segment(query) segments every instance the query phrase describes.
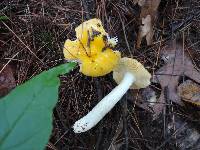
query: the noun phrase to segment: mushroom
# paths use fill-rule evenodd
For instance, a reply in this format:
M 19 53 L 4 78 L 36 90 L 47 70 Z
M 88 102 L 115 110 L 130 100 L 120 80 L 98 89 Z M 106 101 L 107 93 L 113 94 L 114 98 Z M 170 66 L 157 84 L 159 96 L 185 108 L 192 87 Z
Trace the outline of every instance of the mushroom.
M 73 41 L 69 40 L 69 39 L 65 42 L 63 51 L 65 59 L 70 60 L 77 60 L 80 64 L 80 71 L 85 75 L 95 77 L 102 76 L 107 74 L 113 71 L 113 77 L 119 85 L 116 87 L 106 96 L 85 116 L 79 120 L 75 122 L 73 128 L 75 133 L 79 133 L 84 132 L 90 129 L 96 125 L 115 105 L 122 97 L 126 93 L 128 89 L 136 89 L 143 88 L 149 85 L 151 76 L 141 63 L 134 59 L 128 58 L 121 58 L 121 55 L 119 51 L 114 51 L 113 49 L 117 43 L 117 38 L 110 38 L 108 34 L 105 31 L 100 20 L 98 19 L 91 19 L 85 22 L 84 22 L 75 29 L 77 39 Z
M 100 20 L 98 19 L 91 19 L 85 22 L 84 22 L 75 29 L 77 39 L 73 41 L 69 40 L 69 39 L 65 42 L 63 51 L 65 59 L 70 60 L 76 60 L 81 63 L 80 64 L 80 72 L 88 76 L 96 77 L 105 75 L 111 72 L 117 64 L 121 56 L 119 51 L 113 51 L 112 48 L 116 45 L 117 41 L 117 38 L 110 38 L 106 32 L 105 31 Z
M 116 87 L 106 96 L 85 116 L 79 120 L 75 122 L 74 126 L 73 127 L 75 133 L 79 133 L 84 132 L 90 129 L 96 125 L 115 105 L 129 89 L 137 89 L 144 88 L 150 84 L 150 80 L 151 76 L 149 72 L 143 67 L 143 65 L 136 60 L 131 58 L 127 58 L 125 57 L 120 59 L 118 65 L 114 68 L 113 73 L 113 77 L 114 79 L 119 85 Z

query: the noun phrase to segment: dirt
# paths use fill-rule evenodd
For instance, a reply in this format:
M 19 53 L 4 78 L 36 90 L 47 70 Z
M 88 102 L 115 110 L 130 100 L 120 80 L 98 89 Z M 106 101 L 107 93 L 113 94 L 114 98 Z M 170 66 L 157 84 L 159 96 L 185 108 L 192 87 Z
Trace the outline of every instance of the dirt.
M 200 69 L 200 61 L 199 57 L 200 53 L 200 2 L 197 0 L 192 1 L 182 0 L 162 0 L 158 9 L 158 18 L 154 28 L 153 44 L 149 46 L 143 40 L 140 49 L 135 48 L 138 30 L 139 28 L 138 19 L 140 15 L 140 7 L 131 0 L 68 0 L 64 1 L 52 0 L 4 0 L 0 2 L 0 16 L 6 16 L 9 18 L 0 22 L 0 63 L 12 66 L 16 85 L 20 85 L 39 73 L 52 67 L 66 62 L 63 57 L 62 49 L 65 39 L 75 39 L 75 33 L 74 28 L 85 20 L 96 17 L 101 19 L 106 30 L 112 37 L 117 36 L 119 40 L 116 49 L 122 52 L 122 56 L 132 57 L 141 62 L 148 70 L 152 74 L 164 65 L 164 61 L 161 58 L 160 53 L 161 47 L 170 41 L 176 38 L 182 41 L 185 47 L 190 49 L 189 54 L 191 59 L 197 68 Z M 181 106 L 169 100 L 166 104 L 164 109 L 157 119 L 153 119 L 153 112 L 141 107 L 137 103 L 140 96 L 141 90 L 135 91 L 130 90 L 127 94 L 103 119 L 97 126 L 87 132 L 80 134 L 75 134 L 71 128 L 74 122 L 83 116 L 90 110 L 107 94 L 116 86 L 111 74 L 102 77 L 96 78 L 87 77 L 78 72 L 78 67 L 69 74 L 61 77 L 62 85 L 60 88 L 59 100 L 53 114 L 53 129 L 52 134 L 46 149 L 61 150 L 80 150 L 89 149 L 110 150 L 117 149 L 122 150 L 127 149 L 150 150 L 173 150 L 200 149 L 200 131 L 199 127 L 200 123 L 200 116 L 199 109 L 195 106 L 188 104 Z M 158 84 L 151 84 L 151 88 L 155 89 L 157 95 L 159 96 L 161 88 Z

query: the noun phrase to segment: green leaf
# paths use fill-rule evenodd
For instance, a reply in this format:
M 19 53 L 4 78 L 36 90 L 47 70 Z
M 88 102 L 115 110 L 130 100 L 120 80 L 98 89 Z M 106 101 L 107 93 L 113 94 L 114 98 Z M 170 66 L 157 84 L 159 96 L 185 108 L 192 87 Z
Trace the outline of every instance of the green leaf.
M 59 66 L 43 72 L 25 83 L 21 85 L 16 87 L 10 94 L 0 100 L 0 150 L 43 150 L 48 141 L 52 128 L 52 112 L 58 98 L 58 90 L 60 83 L 60 79 L 56 76 L 64 74 L 68 72 L 75 67 L 76 63 L 70 63 L 64 64 Z
M 6 16 L 0 16 L 0 21 L 8 20 L 9 18 Z

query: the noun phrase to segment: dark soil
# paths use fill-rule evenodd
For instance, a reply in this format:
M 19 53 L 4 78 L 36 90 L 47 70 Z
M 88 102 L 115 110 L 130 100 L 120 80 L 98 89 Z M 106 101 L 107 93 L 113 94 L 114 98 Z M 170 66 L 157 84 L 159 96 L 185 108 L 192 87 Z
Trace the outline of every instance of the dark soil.
M 163 65 L 159 55 L 160 47 L 176 37 L 183 40 L 185 46 L 191 48 L 191 56 L 195 64 L 200 68 L 200 50 L 200 1 L 196 0 L 162 0 L 159 8 L 158 19 L 155 27 L 154 44 L 148 47 L 144 41 L 141 48 L 136 50 L 135 45 L 138 28 L 138 18 L 140 10 L 139 6 L 133 4 L 133 0 L 39 0 L 0 0 L 0 16 L 6 16 L 9 18 L 0 22 L 0 63 L 7 63 L 9 60 L 9 65 L 13 68 L 17 85 L 23 83 L 41 72 L 59 64 L 65 63 L 62 51 L 64 40 L 76 38 L 74 29 L 85 20 L 96 17 L 101 19 L 106 31 L 112 36 L 117 36 L 119 40 L 116 49 L 122 52 L 123 56 L 131 57 L 135 58 L 142 63 L 152 74 Z M 200 114 L 196 106 L 190 106 L 182 107 L 171 102 L 166 107 L 166 111 L 161 114 L 156 120 L 152 120 L 152 113 L 136 105 L 137 96 L 141 91 L 129 91 L 127 95 L 118 103 L 106 117 L 92 129 L 87 132 L 80 134 L 75 134 L 71 128 L 74 122 L 83 116 L 97 104 L 99 100 L 113 89 L 116 85 L 112 78 L 111 73 L 103 77 L 95 78 L 87 77 L 79 73 L 78 67 L 69 74 L 61 77 L 62 85 L 60 88 L 60 95 L 59 100 L 53 114 L 54 122 L 54 126 L 52 134 L 46 149 L 61 150 L 77 150 L 87 149 L 112 150 L 116 149 L 123 150 L 127 149 L 144 150 L 185 150 L 200 149 L 200 139 L 190 138 L 200 134 Z M 155 84 L 150 86 L 155 88 Z

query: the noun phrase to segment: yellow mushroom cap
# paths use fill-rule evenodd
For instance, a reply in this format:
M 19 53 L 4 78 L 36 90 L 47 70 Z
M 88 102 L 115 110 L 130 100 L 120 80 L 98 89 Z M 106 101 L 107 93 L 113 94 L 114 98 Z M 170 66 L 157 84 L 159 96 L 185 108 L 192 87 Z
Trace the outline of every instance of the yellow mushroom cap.
M 94 77 L 101 76 L 105 75 L 109 73 L 114 69 L 118 62 L 121 56 L 119 51 L 114 51 L 110 48 L 107 46 L 109 41 L 108 40 L 108 35 L 105 31 L 100 20 L 98 19 L 92 19 L 85 22 L 80 25 L 75 29 L 77 38 L 75 41 L 67 40 L 66 41 L 64 45 L 63 54 L 64 52 L 64 57 L 68 60 L 78 60 L 80 63 L 80 72 L 81 72 L 85 75 Z
M 107 33 L 105 31 L 101 22 L 101 20 L 95 18 L 84 22 L 77 27 L 76 26 L 75 32 L 76 30 L 76 37 L 81 40 L 83 44 L 86 44 L 87 42 L 88 36 L 88 32 L 90 35 L 90 37 L 93 33 L 91 32 L 96 31 L 102 34 L 103 35 L 107 35 Z
M 130 88 L 131 89 L 138 89 L 147 87 L 150 83 L 151 74 L 147 71 L 141 63 L 134 59 L 125 57 L 123 58 L 121 58 L 117 66 L 113 71 L 113 77 L 115 81 L 119 84 L 123 78 L 125 73 L 128 72 L 132 73 L 136 79 L 136 80 L 132 85 Z
M 109 73 L 117 66 L 119 58 L 120 58 L 120 52 L 116 51 L 114 52 L 110 49 L 106 49 L 105 51 L 93 57 L 89 58 L 82 58 L 82 61 L 80 67 L 80 72 L 81 72 L 86 75 L 94 77 L 101 76 L 105 75 Z
M 64 53 L 64 57 L 68 60 L 76 60 L 81 56 L 85 55 L 86 52 L 84 51 L 82 46 L 78 40 L 72 41 L 68 39 L 67 39 L 64 44 L 63 53 Z

